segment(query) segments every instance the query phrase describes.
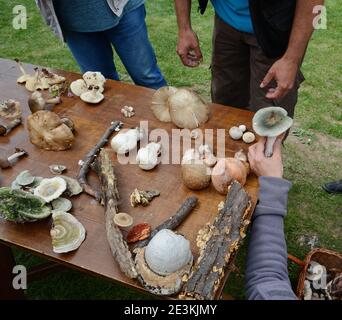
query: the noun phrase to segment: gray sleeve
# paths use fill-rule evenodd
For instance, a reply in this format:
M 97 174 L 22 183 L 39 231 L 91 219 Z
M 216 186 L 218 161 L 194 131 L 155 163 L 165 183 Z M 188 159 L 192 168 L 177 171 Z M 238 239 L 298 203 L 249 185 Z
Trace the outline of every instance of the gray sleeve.
M 284 220 L 287 210 L 287 202 L 288 192 L 291 186 L 291 182 L 279 178 L 269 177 L 259 177 L 259 183 L 260 187 L 259 192 L 259 202 L 254 212 L 248 251 L 246 271 L 246 297 L 251 300 L 290 300 L 297 299 L 291 287 L 288 275 L 287 262 L 287 250 L 284 232 Z

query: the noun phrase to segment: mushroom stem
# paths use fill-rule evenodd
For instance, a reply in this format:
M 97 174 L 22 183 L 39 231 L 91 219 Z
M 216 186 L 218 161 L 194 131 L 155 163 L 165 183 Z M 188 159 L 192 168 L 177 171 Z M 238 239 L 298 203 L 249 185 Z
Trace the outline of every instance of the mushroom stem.
M 61 103 L 62 100 L 61 100 L 60 96 L 59 96 L 52 98 L 48 99 L 45 101 L 47 104 L 51 104 L 55 105 Z
M 273 153 L 273 148 L 275 141 L 276 141 L 277 137 L 267 137 L 265 149 L 265 153 L 264 151 L 266 157 L 272 157 Z
M 22 157 L 23 156 L 29 155 L 28 154 L 24 149 L 20 149 L 18 148 L 15 153 L 8 157 L 8 162 L 12 164 L 16 160 Z

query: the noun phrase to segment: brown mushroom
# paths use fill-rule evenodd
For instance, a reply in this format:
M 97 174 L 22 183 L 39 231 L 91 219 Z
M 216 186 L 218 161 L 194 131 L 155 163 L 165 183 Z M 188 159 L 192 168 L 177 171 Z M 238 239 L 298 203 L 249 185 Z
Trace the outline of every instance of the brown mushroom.
M 10 131 L 21 123 L 21 110 L 20 103 L 17 101 L 10 99 L 0 103 L 0 136 L 2 136 L 7 135 Z
M 45 99 L 40 91 L 36 91 L 32 93 L 28 100 L 28 104 L 31 111 L 33 113 L 37 112 L 37 111 L 46 109 L 48 105 L 55 105 L 61 103 L 61 98 L 59 97 Z
M 166 122 L 171 122 L 171 118 L 169 110 L 168 100 L 170 96 L 174 94 L 177 90 L 175 87 L 170 86 L 166 86 L 157 90 L 154 94 L 152 98 L 152 104 L 151 108 L 154 115 L 159 121 Z

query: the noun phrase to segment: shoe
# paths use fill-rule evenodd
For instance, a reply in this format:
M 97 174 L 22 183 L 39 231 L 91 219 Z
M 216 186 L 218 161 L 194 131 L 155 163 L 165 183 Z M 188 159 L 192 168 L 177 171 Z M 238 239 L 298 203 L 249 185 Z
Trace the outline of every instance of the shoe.
M 322 186 L 322 187 L 326 192 L 331 193 L 342 193 L 342 180 L 339 181 L 327 183 L 323 185 Z

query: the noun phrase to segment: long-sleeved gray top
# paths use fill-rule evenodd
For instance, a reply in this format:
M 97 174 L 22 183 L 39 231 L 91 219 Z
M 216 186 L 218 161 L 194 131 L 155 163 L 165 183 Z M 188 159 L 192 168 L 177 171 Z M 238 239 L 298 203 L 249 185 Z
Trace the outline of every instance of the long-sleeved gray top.
M 284 232 L 284 220 L 287 210 L 287 204 L 288 192 L 291 187 L 291 183 L 283 179 L 272 177 L 259 177 L 259 183 L 260 187 L 259 192 L 259 202 L 254 212 L 248 251 L 246 271 L 246 297 L 251 300 L 291 300 L 297 299 L 291 287 L 288 275 L 287 262 L 287 250 Z

